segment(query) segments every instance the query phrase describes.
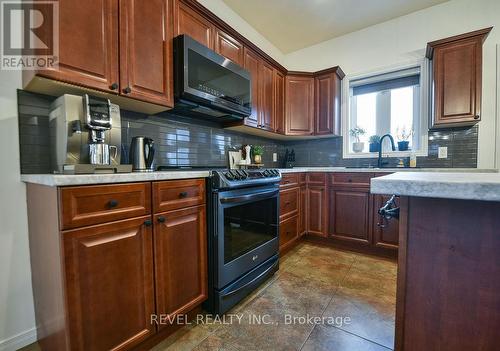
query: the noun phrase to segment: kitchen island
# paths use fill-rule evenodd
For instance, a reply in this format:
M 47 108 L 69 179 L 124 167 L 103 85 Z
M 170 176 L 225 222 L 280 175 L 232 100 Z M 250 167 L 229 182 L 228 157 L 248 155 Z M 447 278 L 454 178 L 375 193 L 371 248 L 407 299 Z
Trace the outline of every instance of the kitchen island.
M 497 350 L 500 325 L 500 174 L 454 173 L 423 173 L 396 173 L 371 180 L 371 192 L 375 194 L 395 194 L 400 196 L 400 226 L 396 315 L 396 350 Z

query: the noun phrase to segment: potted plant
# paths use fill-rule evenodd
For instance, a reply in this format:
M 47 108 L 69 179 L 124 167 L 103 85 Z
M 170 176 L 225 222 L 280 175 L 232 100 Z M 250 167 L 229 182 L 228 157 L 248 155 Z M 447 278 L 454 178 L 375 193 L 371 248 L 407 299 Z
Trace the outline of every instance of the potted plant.
M 356 152 L 362 152 L 364 148 L 364 142 L 360 142 L 360 137 L 366 134 L 366 130 L 361 127 L 357 126 L 355 128 L 351 129 L 350 130 L 350 135 L 356 140 L 353 144 L 353 151 Z
M 256 164 L 260 164 L 262 161 L 262 157 L 264 150 L 263 146 L 255 145 L 252 147 L 252 151 L 254 156 L 254 161 Z
M 412 136 L 413 135 L 413 131 L 412 129 L 406 130 L 405 126 L 401 129 L 397 128 L 399 129 L 396 130 L 398 142 L 397 141 L 399 151 L 407 151 L 409 148 L 409 140 Z
M 369 152 L 378 152 L 380 148 L 380 139 L 381 139 L 379 135 L 371 135 L 369 139 Z

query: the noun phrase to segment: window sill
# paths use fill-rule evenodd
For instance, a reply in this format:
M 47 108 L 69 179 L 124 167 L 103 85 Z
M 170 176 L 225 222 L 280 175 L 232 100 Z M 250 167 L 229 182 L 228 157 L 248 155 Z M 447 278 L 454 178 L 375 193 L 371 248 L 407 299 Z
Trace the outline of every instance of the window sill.
M 382 157 L 389 157 L 398 158 L 409 157 L 413 152 L 416 156 L 423 157 L 427 157 L 428 155 L 427 151 L 422 150 L 414 151 L 410 150 L 408 151 L 396 151 L 382 152 Z M 344 153 L 343 156 L 344 159 L 371 158 L 378 158 L 378 152 L 361 152 L 359 153 Z

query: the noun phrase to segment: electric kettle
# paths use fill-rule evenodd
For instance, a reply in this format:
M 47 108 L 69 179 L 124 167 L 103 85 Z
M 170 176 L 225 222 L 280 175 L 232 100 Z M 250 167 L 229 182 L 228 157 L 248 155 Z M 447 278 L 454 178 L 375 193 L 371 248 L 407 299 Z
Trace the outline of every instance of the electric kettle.
M 154 170 L 153 164 L 155 151 L 153 139 L 146 137 L 138 136 L 132 138 L 130 149 L 130 154 L 129 160 L 132 165 L 132 170 L 135 172 L 150 172 Z

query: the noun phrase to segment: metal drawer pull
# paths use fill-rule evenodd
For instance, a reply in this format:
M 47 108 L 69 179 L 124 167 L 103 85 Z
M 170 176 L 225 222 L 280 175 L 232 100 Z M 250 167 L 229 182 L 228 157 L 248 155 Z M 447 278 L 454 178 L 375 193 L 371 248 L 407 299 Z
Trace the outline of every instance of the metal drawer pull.
M 157 218 L 158 222 L 163 223 L 167 220 L 166 219 L 164 216 L 160 216 Z
M 186 198 L 188 195 L 188 193 L 186 192 L 181 192 L 180 194 L 179 192 L 179 197 L 182 198 Z
M 150 226 L 152 225 L 152 221 L 148 219 L 149 220 L 145 220 L 144 223 L 144 225 L 149 227 Z
M 117 207 L 119 203 L 118 202 L 118 201 L 113 199 L 109 201 L 108 204 L 110 208 L 112 208 Z

